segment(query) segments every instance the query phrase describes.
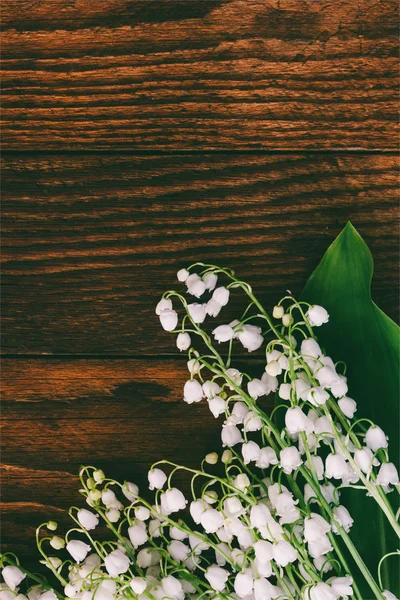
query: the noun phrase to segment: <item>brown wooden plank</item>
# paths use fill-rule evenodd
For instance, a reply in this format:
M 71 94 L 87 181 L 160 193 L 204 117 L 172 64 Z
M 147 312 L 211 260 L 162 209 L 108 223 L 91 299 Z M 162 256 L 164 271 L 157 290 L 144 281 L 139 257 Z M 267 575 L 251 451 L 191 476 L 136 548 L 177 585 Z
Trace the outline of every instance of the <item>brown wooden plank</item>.
M 3 24 L 3 149 L 173 149 L 241 149 L 358 148 L 397 148 L 396 128 L 398 124 L 397 86 L 397 54 L 398 8 L 396 0 L 347 0 L 343 2 L 291 0 L 168 0 L 119 0 L 72 3 L 68 0 L 4 0 L 2 4 Z
M 17 360 L 3 360 L 2 426 L 3 500 L 2 549 L 16 551 L 24 557 L 33 557 L 34 529 L 43 520 L 54 518 L 67 525 L 68 520 L 64 512 L 69 506 L 82 502 L 78 493 L 79 485 L 77 476 L 80 465 L 91 463 L 103 468 L 111 476 L 120 480 L 131 479 L 145 486 L 146 474 L 151 463 L 163 458 L 197 467 L 206 453 L 220 447 L 219 438 L 221 421 L 213 418 L 205 403 L 189 406 L 182 401 L 182 388 L 187 376 L 185 362 L 176 360 L 55 360 L 43 359 Z M 250 372 L 262 372 L 263 364 L 250 366 Z M 187 478 L 178 475 L 177 484 L 187 486 Z
M 236 269 L 238 274 L 248 279 L 267 306 L 271 307 L 289 288 L 297 295 L 327 247 L 349 218 L 371 246 L 376 265 L 374 296 L 383 309 L 396 319 L 398 304 L 397 270 L 398 158 L 390 155 L 298 155 L 187 156 L 79 156 L 9 157 L 4 160 L 3 239 L 3 353 L 131 354 L 138 356 L 175 353 L 173 337 L 162 331 L 154 312 L 155 305 L 163 291 L 179 285 L 175 278 L 176 270 L 197 260 L 214 262 Z M 222 315 L 224 319 L 236 316 L 238 305 L 233 294 L 232 304 Z

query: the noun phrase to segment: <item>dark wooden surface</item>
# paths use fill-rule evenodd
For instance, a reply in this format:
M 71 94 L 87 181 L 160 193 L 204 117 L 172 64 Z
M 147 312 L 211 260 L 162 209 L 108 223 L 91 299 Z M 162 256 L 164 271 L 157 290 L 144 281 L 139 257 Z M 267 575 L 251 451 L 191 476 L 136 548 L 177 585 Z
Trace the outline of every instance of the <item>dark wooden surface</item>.
M 49 517 L 66 522 L 65 508 L 80 501 L 76 473 L 81 463 L 94 462 L 116 477 L 143 481 L 149 463 L 163 457 L 196 465 L 206 452 L 218 447 L 219 425 L 203 406 L 185 406 L 180 397 L 186 375 L 184 358 L 176 351 L 172 337 L 161 330 L 153 309 L 161 293 L 175 283 L 175 270 L 197 259 L 222 263 L 247 278 L 268 307 L 288 288 L 298 294 L 319 258 L 349 218 L 371 246 L 375 260 L 374 299 L 391 317 L 398 319 L 398 158 L 396 154 L 397 3 L 391 0 L 350 0 L 343 2 L 288 0 L 115 0 L 71 2 L 66 0 L 3 0 L 3 37 L 3 371 L 2 421 L 3 501 L 2 545 L 30 560 L 35 556 L 33 534 L 36 524 Z M 255 372 L 261 367 L 257 356 L 242 363 Z M 238 305 L 234 298 L 228 314 L 233 316 Z

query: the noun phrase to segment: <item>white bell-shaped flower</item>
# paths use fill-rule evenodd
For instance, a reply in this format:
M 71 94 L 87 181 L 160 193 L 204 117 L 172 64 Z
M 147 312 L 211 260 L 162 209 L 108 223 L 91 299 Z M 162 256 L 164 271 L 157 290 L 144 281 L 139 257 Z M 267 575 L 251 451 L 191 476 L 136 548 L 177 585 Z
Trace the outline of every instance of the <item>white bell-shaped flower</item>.
M 219 528 L 223 526 L 224 519 L 221 513 L 217 509 L 210 508 L 202 513 L 200 517 L 200 522 L 204 529 L 208 533 L 215 533 Z
M 199 277 L 198 279 L 191 281 L 189 285 L 187 286 L 187 290 L 189 294 L 198 298 L 200 298 L 206 290 L 206 287 L 204 281 Z
M 307 459 L 307 466 L 312 468 L 315 472 L 317 476 L 318 480 L 323 480 L 324 476 L 324 466 L 323 461 L 321 457 L 317 455 L 312 455 L 311 458 L 311 466 L 308 461 Z
M 269 542 L 265 540 L 259 540 L 252 545 L 254 549 L 256 558 L 261 562 L 268 562 L 272 560 L 273 556 L 273 545 Z
M 161 469 L 157 468 L 152 468 L 148 473 L 149 489 L 151 490 L 158 489 L 162 489 L 164 485 L 167 480 L 167 476 Z
M 250 511 L 250 523 L 253 528 L 259 529 L 263 527 L 268 523 L 274 520 L 268 507 L 264 504 L 260 503 L 261 504 L 253 505 Z
M 385 600 L 398 600 L 398 599 L 394 594 L 387 590 L 384 590 L 383 593 L 383 597 L 384 595 Z
M 346 576 L 342 577 L 334 577 L 330 578 L 327 582 L 331 587 L 334 592 L 341 598 L 347 598 L 353 596 L 353 591 L 352 587 L 353 583 L 353 580 L 351 576 Z
M 189 404 L 200 402 L 203 398 L 203 392 L 202 385 L 196 380 L 188 380 L 184 386 L 184 401 Z
M 199 555 L 204 551 L 208 550 L 210 546 L 209 545 L 209 544 L 201 539 L 204 536 L 199 532 L 196 531 L 189 535 L 189 543 L 194 555 Z
M 167 547 L 168 552 L 173 559 L 178 562 L 182 562 L 186 560 L 190 553 L 190 549 L 187 545 L 182 542 L 177 540 L 173 540 Z
M 292 384 L 287 383 L 283 383 L 279 386 L 279 390 L 278 394 L 281 399 L 286 400 L 290 400 L 293 388 Z
M 333 548 L 329 538 L 327 535 L 323 535 L 313 542 L 308 542 L 308 549 L 309 553 L 313 558 L 317 558 L 324 555 L 333 550 Z
M 10 589 L 14 591 L 17 587 L 25 578 L 26 574 L 21 571 L 17 566 L 8 565 L 2 569 L 2 574 L 3 578 L 6 584 Z
M 274 465 L 279 462 L 274 449 L 271 447 L 265 447 L 261 448 L 259 457 L 256 463 L 256 466 L 262 469 L 267 469 L 270 465 Z
M 307 593 L 310 600 L 337 600 L 338 596 L 332 589 L 329 585 L 323 582 L 319 582 L 314 586 L 310 587 Z
M 242 374 L 235 368 L 230 367 L 232 368 L 228 368 L 225 372 L 225 375 L 229 377 L 229 378 L 236 386 L 240 386 L 242 382 Z M 228 387 L 233 391 L 234 391 L 234 387 L 228 383 Z
M 283 540 L 273 545 L 273 557 L 277 564 L 283 567 L 285 567 L 290 563 L 294 562 L 298 556 L 297 550 L 288 542 Z
M 204 502 L 204 500 L 199 499 L 191 502 L 189 508 L 191 516 L 193 520 L 196 524 L 200 524 L 201 520 L 201 516 L 209 506 L 208 503 Z
M 247 569 L 243 572 L 241 572 L 236 575 L 234 583 L 234 588 L 236 593 L 240 598 L 244 598 L 252 594 L 253 588 L 253 578 L 252 574 L 251 569 Z
M 367 446 L 374 452 L 381 448 L 386 448 L 388 445 L 388 439 L 382 429 L 378 426 L 375 425 L 370 427 L 366 433 L 365 440 Z
M 95 528 L 98 524 L 99 520 L 98 516 L 91 512 L 85 509 L 78 510 L 77 517 L 79 522 L 83 528 L 87 530 L 91 530 Z
M 161 505 L 161 510 L 162 514 L 167 515 L 184 509 L 187 503 L 187 501 L 184 496 L 182 492 L 176 488 L 171 488 L 162 493 L 160 497 Z
M 254 379 L 248 382 L 247 387 L 249 395 L 253 398 L 256 399 L 266 394 L 266 386 L 262 380 L 255 378 Z
M 261 379 L 262 383 L 266 386 L 266 390 L 265 394 L 267 395 L 271 393 L 276 391 L 278 387 L 278 380 L 276 376 L 273 376 L 266 372 L 262 375 Z
M 238 332 L 238 338 L 244 348 L 248 350 L 248 352 L 252 352 L 260 348 L 264 341 L 264 339 L 261 333 L 261 328 L 253 325 L 245 324 L 241 328 Z
M 312 327 L 317 326 L 321 326 L 329 321 L 329 315 L 325 308 L 321 306 L 317 305 L 313 305 L 307 310 L 306 316 L 309 322 Z
M 222 307 L 217 301 L 212 298 L 207 302 L 206 307 L 206 314 L 214 318 L 218 316 L 222 308 Z
M 397 470 L 394 464 L 390 462 L 386 463 L 383 463 L 380 468 L 377 477 L 376 481 L 377 485 L 386 486 L 395 485 L 399 485 L 399 475 Z
M 224 424 L 222 428 L 221 434 L 221 438 L 223 447 L 227 446 L 231 447 L 243 441 L 243 439 L 240 430 L 234 425 L 226 425 Z
M 257 461 L 260 455 L 260 448 L 257 443 L 253 441 L 250 441 L 243 444 L 241 449 L 243 458 L 244 464 L 248 464 L 251 462 Z
M 212 333 L 213 333 L 214 339 L 219 343 L 228 341 L 234 338 L 234 331 L 230 325 L 224 324 L 226 325 L 221 325 L 214 329 Z
M 357 403 L 352 399 L 346 396 L 344 396 L 338 400 L 338 403 L 339 407 L 343 413 L 347 418 L 352 419 L 357 409 Z
M 325 473 L 327 478 L 341 479 L 347 475 L 348 471 L 348 464 L 344 458 L 344 457 L 339 454 L 334 454 L 330 453 L 327 457 L 325 463 Z
M 221 592 L 225 589 L 225 585 L 228 579 L 229 575 L 229 571 L 220 567 L 216 565 L 212 565 L 207 568 L 204 574 L 204 576 L 207 580 L 212 588 L 216 591 Z
M 111 577 L 116 577 L 121 574 L 126 572 L 129 569 L 131 562 L 127 556 L 123 552 L 119 550 L 115 550 L 105 557 L 104 561 L 106 570 Z
M 222 286 L 215 289 L 212 296 L 212 299 L 216 301 L 220 306 L 224 306 L 228 303 L 230 294 L 229 290 Z
M 192 303 L 187 305 L 187 308 L 190 316 L 194 323 L 199 324 L 203 323 L 205 319 L 206 315 L 206 304 Z
M 218 280 L 218 276 L 214 273 L 207 273 L 204 277 L 203 279 L 206 289 L 211 292 L 215 289 Z
M 323 355 L 322 354 L 321 348 L 315 340 L 311 338 L 307 339 L 304 339 L 301 343 L 300 350 L 301 354 L 308 357 L 313 357 L 318 358 Z
M 226 407 L 226 401 L 222 398 L 219 396 L 215 396 L 215 397 L 209 400 L 208 401 L 208 405 L 211 412 L 215 418 L 219 418 L 217 417 L 225 413 Z
M 157 303 L 155 311 L 158 316 L 160 316 L 162 312 L 162 311 L 167 310 L 171 311 L 173 307 L 171 299 L 167 298 L 163 298 Z
M 336 521 L 344 528 L 346 532 L 349 532 L 354 522 L 349 512 L 345 506 L 339 505 L 334 508 L 333 511 L 334 520 L 332 522 L 332 531 L 337 535 L 338 531 L 335 521 Z
M 134 593 L 138 595 L 142 594 L 145 590 L 147 586 L 147 583 L 145 579 L 141 577 L 134 577 L 130 582 L 130 586 Z
M 379 461 L 374 457 L 370 448 L 364 447 L 360 449 L 356 449 L 354 453 L 354 460 L 357 465 L 365 474 L 369 474 L 372 470 L 372 466 L 379 466 Z
M 67 543 L 66 548 L 69 553 L 77 563 L 82 562 L 86 557 L 88 553 L 91 549 L 91 546 L 79 540 L 72 540 Z
M 232 483 L 233 483 L 234 487 L 235 487 L 241 491 L 244 492 L 247 490 L 250 485 L 250 481 L 246 473 L 241 473 L 235 477 Z
M 320 387 L 314 387 L 309 390 L 307 396 L 307 400 L 314 406 L 320 406 L 325 404 L 329 398 L 329 394 L 324 388 Z
M 180 332 L 182 333 L 179 333 L 176 340 L 176 344 L 177 348 L 181 351 L 185 351 L 189 349 L 191 344 L 191 339 L 189 334 L 185 332 Z
M 144 527 L 139 523 L 137 523 L 128 528 L 128 535 L 132 545 L 136 548 L 146 543 L 148 539 L 148 535 L 145 527 Z
M 131 482 L 124 482 L 124 484 L 121 491 L 126 498 L 132 502 L 136 500 L 136 499 L 139 494 L 139 489 L 137 485 L 135 483 Z
M 147 507 L 143 506 L 139 506 L 134 509 L 135 516 L 139 521 L 143 521 L 143 522 L 148 520 L 150 516 L 150 511 Z
M 164 309 L 166 310 L 162 310 L 159 316 L 160 322 L 164 330 L 169 331 L 173 331 L 176 327 L 178 323 L 178 315 L 175 310 Z
M 299 406 L 296 406 L 287 410 L 285 416 L 285 423 L 288 433 L 293 435 L 302 431 L 305 431 L 309 428 L 310 424 L 312 425 L 307 417 Z
M 172 575 L 168 575 L 168 576 L 162 579 L 161 584 L 166 596 L 174 600 L 184 600 L 185 594 L 181 582 L 177 578 Z
M 214 397 L 215 396 L 220 392 L 221 392 L 221 387 L 214 381 L 205 381 L 202 386 L 203 391 L 205 396 L 209 399 Z
M 306 517 L 304 521 L 304 537 L 307 542 L 315 542 L 319 540 L 322 536 L 329 532 L 331 528 L 329 523 L 323 519 L 323 517 L 316 513 L 311 513 L 311 517 Z
M 284 473 L 289 474 L 303 463 L 300 454 L 298 450 L 295 446 L 290 446 L 281 450 L 280 455 L 280 463 Z
M 277 598 L 281 596 L 281 592 L 279 591 L 278 587 L 274 585 L 264 577 L 254 580 L 254 596 L 255 600 L 272 600 L 273 598 Z

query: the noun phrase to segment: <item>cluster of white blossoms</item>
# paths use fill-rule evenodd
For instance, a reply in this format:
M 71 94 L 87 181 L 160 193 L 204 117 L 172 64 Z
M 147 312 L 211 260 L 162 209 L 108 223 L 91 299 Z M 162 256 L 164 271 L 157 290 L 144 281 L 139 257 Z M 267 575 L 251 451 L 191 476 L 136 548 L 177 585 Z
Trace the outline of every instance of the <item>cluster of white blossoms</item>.
M 31 587 L 22 595 L 18 587 L 31 577 L 9 554 L 2 557 L 4 583 L 0 591 L 0 600 L 54 600 L 61 597 L 86 600 L 117 600 L 121 598 L 144 600 L 279 600 L 333 600 L 353 598 L 364 600 L 356 582 L 364 579 L 375 599 L 397 600 L 391 591 L 383 589 L 379 569 L 376 577 L 369 571 L 351 538 L 352 516 L 340 500 L 340 487 L 357 486 L 373 498 L 398 534 L 399 526 L 386 494 L 399 488 L 398 472 L 388 456 L 388 440 L 381 428 L 366 419 L 353 420 L 358 405 L 349 395 L 342 362 L 335 364 L 322 350 L 312 330 L 329 321 L 327 310 L 285 297 L 268 316 L 247 283 L 238 280 L 232 272 L 212 266 L 196 265 L 178 272 L 178 279 L 196 301 L 190 302 L 180 292 L 168 291 L 155 308 L 163 329 L 175 333 L 177 348 L 188 353 L 188 378 L 183 391 L 183 400 L 189 404 L 206 401 L 213 416 L 221 420 L 222 451 L 208 454 L 197 471 L 165 460 L 155 464 L 148 473 L 148 490 L 142 495 L 134 482 L 120 484 L 92 466 L 81 469 L 82 491 L 89 508 L 72 508 L 70 514 L 76 526 L 64 536 L 40 533 L 44 527 L 53 532 L 57 525 L 51 521 L 38 529 L 37 542 L 45 563 L 61 583 L 62 593 L 44 581 Z M 264 347 L 265 364 L 259 378 L 254 378 L 232 366 L 233 344 L 239 344 L 250 353 Z M 240 319 L 204 328 L 228 304 L 232 288 L 244 291 L 250 302 Z M 174 475 L 181 470 L 191 474 L 190 496 L 175 486 Z M 103 521 L 114 538 L 105 542 L 95 539 L 95 531 Z M 270 414 L 262 408 L 264 398 L 274 392 L 280 400 Z M 48 548 L 64 555 L 48 555 Z

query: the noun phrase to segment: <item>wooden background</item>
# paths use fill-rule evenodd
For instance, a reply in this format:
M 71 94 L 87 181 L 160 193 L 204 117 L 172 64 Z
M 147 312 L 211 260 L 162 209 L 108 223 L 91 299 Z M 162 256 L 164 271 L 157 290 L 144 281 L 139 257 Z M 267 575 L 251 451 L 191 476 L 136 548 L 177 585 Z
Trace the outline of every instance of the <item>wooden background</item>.
M 105 468 L 110 475 L 142 482 L 149 464 L 162 456 L 196 465 L 206 452 L 218 446 L 219 426 L 203 406 L 187 406 L 181 402 L 181 388 L 186 376 L 184 357 L 177 354 L 172 337 L 161 330 L 153 309 L 160 294 L 174 283 L 176 270 L 199 258 L 232 267 L 249 280 L 268 307 L 288 288 L 298 294 L 326 248 L 350 218 L 369 244 L 375 257 L 374 300 L 397 320 L 398 159 L 397 154 L 397 2 L 393 0 L 95 0 L 3 0 L 3 405 L 3 512 L 2 545 L 28 560 L 36 556 L 33 539 L 35 525 L 50 517 L 66 522 L 64 508 L 79 501 L 76 473 L 80 464 L 90 462 Z

